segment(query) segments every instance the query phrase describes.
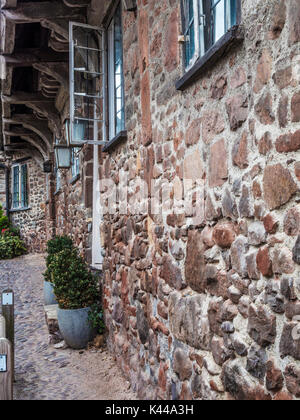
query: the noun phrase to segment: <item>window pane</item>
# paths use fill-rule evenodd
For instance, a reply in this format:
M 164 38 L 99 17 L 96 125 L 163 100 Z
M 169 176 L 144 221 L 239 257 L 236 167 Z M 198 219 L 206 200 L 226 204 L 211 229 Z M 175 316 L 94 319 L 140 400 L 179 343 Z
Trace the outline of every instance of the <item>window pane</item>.
M 114 17 L 114 70 L 115 100 L 115 129 L 117 134 L 124 129 L 125 122 L 124 119 L 124 108 L 123 85 L 123 57 L 122 34 L 122 17 L 121 13 L 122 9 L 120 4 L 118 8 Z
M 194 0 L 185 0 L 184 9 L 184 17 L 185 25 L 184 34 L 186 39 L 185 46 L 185 54 L 186 66 L 188 67 L 195 54 L 195 33 L 194 10 Z
M 87 72 L 95 76 L 101 73 L 101 56 L 100 51 L 96 50 L 89 50 L 88 47 L 88 42 L 86 48 L 79 47 L 75 47 L 74 56 L 74 70 L 77 71 Z
M 228 29 L 233 26 L 237 24 L 237 0 L 228 0 L 229 2 L 229 11 L 228 15 L 230 15 L 230 24 L 228 27 Z
M 103 141 L 103 131 L 100 136 L 99 123 L 103 129 L 102 119 L 105 119 L 103 98 L 104 94 L 104 69 L 103 36 L 103 32 L 97 28 L 92 28 L 82 25 L 74 23 L 70 25 L 73 27 L 72 37 L 71 62 L 74 66 L 71 70 L 71 92 L 72 94 L 70 103 L 71 107 L 70 111 L 71 129 L 72 134 L 71 139 L 72 144 L 81 143 L 88 141 Z
M 101 95 L 102 89 L 102 77 L 97 77 L 93 74 L 76 71 L 74 73 L 74 93 L 85 94 L 90 95 L 97 96 Z
M 79 148 L 73 148 L 72 151 L 72 177 L 79 175 L 80 171 L 80 160 L 79 153 L 81 149 Z
M 103 117 L 103 103 L 96 98 L 84 96 L 74 95 L 74 119 L 80 119 L 80 118 L 88 120 L 101 120 Z
M 13 169 L 13 208 L 18 208 L 20 205 L 19 189 L 20 181 L 19 177 L 20 175 L 19 170 L 19 166 L 15 166 Z
M 212 9 L 214 26 L 213 29 L 213 43 L 215 43 L 224 35 L 226 31 L 225 26 L 225 0 L 213 0 L 213 7 Z

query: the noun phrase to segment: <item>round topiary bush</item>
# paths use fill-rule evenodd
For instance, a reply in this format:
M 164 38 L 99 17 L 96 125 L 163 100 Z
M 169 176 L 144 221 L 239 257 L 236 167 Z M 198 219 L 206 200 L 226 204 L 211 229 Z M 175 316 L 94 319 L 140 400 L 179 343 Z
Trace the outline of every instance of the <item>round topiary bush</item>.
M 54 293 L 58 302 L 60 309 L 70 309 L 70 310 L 90 307 L 99 301 L 100 295 L 98 281 L 96 277 L 90 272 L 86 263 L 82 257 L 79 254 L 78 250 L 73 248 L 74 249 L 65 249 L 54 255 L 49 267 L 49 269 L 52 274 L 54 286 Z
M 71 238 L 67 236 L 57 236 L 53 239 L 48 241 L 47 243 L 47 247 L 46 252 L 47 250 L 46 265 L 47 269 L 44 275 L 45 280 L 52 283 L 53 281 L 53 276 L 51 272 L 50 266 L 53 261 L 54 256 L 58 254 L 59 252 L 67 249 L 69 250 L 73 250 L 74 248 L 73 242 Z

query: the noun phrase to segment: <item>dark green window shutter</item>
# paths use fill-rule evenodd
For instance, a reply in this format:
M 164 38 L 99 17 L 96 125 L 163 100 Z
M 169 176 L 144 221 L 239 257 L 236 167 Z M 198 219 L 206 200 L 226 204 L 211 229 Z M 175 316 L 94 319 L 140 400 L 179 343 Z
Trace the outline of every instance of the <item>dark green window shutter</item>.
M 28 175 L 27 166 L 26 164 L 21 166 L 21 207 L 28 207 Z

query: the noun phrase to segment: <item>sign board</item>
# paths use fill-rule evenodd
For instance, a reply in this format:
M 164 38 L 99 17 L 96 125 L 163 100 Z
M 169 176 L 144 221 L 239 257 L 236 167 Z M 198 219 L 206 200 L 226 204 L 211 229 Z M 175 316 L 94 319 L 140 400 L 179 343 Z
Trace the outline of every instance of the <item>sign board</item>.
M 3 372 L 7 372 L 7 355 L 0 355 L 0 373 Z
M 13 293 L 11 292 L 7 293 L 3 293 L 2 296 L 2 306 L 14 305 L 13 304 Z

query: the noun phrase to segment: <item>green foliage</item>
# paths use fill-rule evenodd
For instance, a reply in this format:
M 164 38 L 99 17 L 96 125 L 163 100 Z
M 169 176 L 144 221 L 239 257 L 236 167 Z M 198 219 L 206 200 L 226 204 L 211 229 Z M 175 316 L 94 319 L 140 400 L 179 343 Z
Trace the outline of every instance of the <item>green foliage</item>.
M 8 229 L 10 227 L 10 223 L 8 217 L 4 215 L 4 213 L 1 203 L 0 206 L 0 231 L 1 233 L 4 229 Z
M 24 242 L 17 236 L 12 236 L 11 234 L 7 233 L 5 235 L 1 235 L 0 238 L 0 259 L 11 259 L 22 255 L 26 253 L 26 248 Z
M 61 309 L 79 309 L 88 307 L 96 303 L 99 299 L 99 290 L 97 278 L 89 271 L 86 263 L 83 258 L 79 255 L 78 250 L 73 248 L 74 249 L 65 249 L 54 255 L 52 261 L 49 266 L 49 269 L 52 274 L 52 278 L 54 285 L 54 293 Z
M 102 335 L 105 331 L 105 326 L 103 314 L 103 311 L 101 307 L 100 303 L 96 303 L 91 306 L 91 309 L 89 313 L 89 318 L 88 318 L 92 326 L 97 332 L 97 334 L 98 334 Z
M 47 250 L 46 267 L 47 267 L 46 271 L 44 275 L 45 280 L 49 282 L 53 282 L 53 276 L 51 272 L 50 266 L 53 261 L 54 256 L 60 252 L 66 249 L 72 250 L 74 247 L 73 243 L 71 238 L 67 236 L 56 236 L 55 238 L 47 242 Z
M 71 238 L 67 236 L 57 236 L 53 239 L 48 241 L 47 244 L 47 252 L 49 257 L 50 257 L 56 254 L 65 249 L 73 249 L 74 247 L 73 243 Z
M 13 227 L 9 221 L 9 220 L 4 214 L 2 206 L 0 204 L 0 259 L 11 259 L 22 255 L 26 253 L 26 248 L 24 242 L 20 238 L 20 234 L 19 229 Z

